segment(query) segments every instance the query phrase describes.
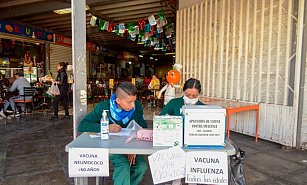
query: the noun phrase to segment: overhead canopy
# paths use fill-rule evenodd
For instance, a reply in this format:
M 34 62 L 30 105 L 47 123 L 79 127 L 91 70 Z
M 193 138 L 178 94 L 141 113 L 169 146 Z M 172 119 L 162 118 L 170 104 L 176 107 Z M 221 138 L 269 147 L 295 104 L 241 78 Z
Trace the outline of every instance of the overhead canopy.
M 87 13 L 87 40 L 91 41 L 111 49 L 119 49 L 129 51 L 144 51 L 149 50 L 149 48 L 136 44 L 136 42 L 128 40 L 126 37 L 119 36 L 114 33 L 105 31 L 99 31 L 97 26 L 94 27 L 89 24 L 90 17 L 93 15 L 105 20 L 117 23 L 123 23 L 136 22 L 146 18 L 151 15 L 154 14 L 163 9 L 165 17 L 175 23 L 176 5 L 177 7 L 176 0 L 116 0 L 118 1 L 110 0 L 87 0 L 86 4 L 90 7 Z M 21 24 L 31 25 L 35 27 L 49 30 L 63 35 L 70 36 L 71 34 L 71 14 L 64 14 L 60 15 L 53 12 L 55 10 L 66 8 L 70 8 L 71 4 L 69 0 L 12 0 L 8 1 L 0 1 L 0 20 L 9 20 Z

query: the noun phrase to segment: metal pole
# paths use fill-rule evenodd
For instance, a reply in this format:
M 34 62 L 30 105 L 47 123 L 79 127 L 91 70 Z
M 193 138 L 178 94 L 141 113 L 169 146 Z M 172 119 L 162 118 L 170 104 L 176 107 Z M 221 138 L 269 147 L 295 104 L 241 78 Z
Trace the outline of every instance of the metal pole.
M 45 75 L 48 74 L 49 76 L 50 72 L 50 43 L 45 43 L 45 64 L 44 69 Z
M 294 98 L 293 105 L 295 122 L 294 127 L 293 146 L 296 147 L 300 147 L 296 145 L 298 141 L 298 144 L 300 140 L 301 139 L 296 137 L 301 135 L 297 133 L 299 132 L 301 128 L 300 117 L 300 108 L 302 108 L 301 102 L 300 102 L 303 98 L 300 94 L 300 93 L 304 93 L 303 88 L 302 90 L 304 79 L 305 77 L 300 74 L 304 74 L 302 69 L 305 69 L 304 61 L 302 60 L 304 56 L 303 47 L 304 22 L 304 6 L 305 1 L 303 0 L 299 0 L 298 9 L 297 33 L 297 37 L 296 44 L 297 42 L 296 49 L 296 60 L 295 67 L 294 88 Z
M 84 0 L 72 0 L 71 3 L 72 12 L 71 16 L 72 22 L 72 56 L 74 77 L 73 92 L 73 127 L 74 131 L 73 134 L 74 140 L 77 136 L 77 127 L 80 120 L 84 117 L 87 112 L 87 101 L 86 80 L 87 76 L 86 71 L 86 12 L 85 8 L 86 4 Z M 75 184 L 80 184 L 87 185 L 87 178 L 75 178 Z
M 301 67 L 300 82 L 298 104 L 298 114 L 297 129 L 296 144 L 296 148 L 298 149 L 302 147 L 302 142 L 304 142 L 303 138 L 302 137 L 304 133 L 303 130 L 303 125 L 305 125 L 305 123 L 303 123 L 304 99 L 306 98 L 304 94 L 305 74 L 306 65 L 307 61 L 307 31 L 306 26 L 302 34 L 303 41 L 302 39 L 302 46 L 301 51 L 302 51 L 301 55 L 301 60 L 298 58 L 297 60 L 301 62 Z M 307 21 L 307 14 L 306 12 L 307 8 L 307 4 L 305 1 L 305 10 L 300 10 L 304 12 L 304 14 L 301 19 L 305 20 L 304 21 L 303 25 L 306 25 Z M 303 6 L 303 2 L 302 1 L 299 5 Z

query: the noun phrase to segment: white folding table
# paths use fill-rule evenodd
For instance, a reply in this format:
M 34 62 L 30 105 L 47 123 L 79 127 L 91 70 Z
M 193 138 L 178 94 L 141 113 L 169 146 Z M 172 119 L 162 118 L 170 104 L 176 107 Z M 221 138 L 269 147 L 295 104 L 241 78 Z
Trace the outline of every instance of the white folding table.
M 130 154 L 149 155 L 155 152 L 160 150 L 170 148 L 168 147 L 153 147 L 152 142 L 144 141 L 138 141 L 134 139 L 129 142 L 130 143 L 125 143 L 127 137 L 114 136 L 110 136 L 110 140 L 102 140 L 98 137 L 94 138 L 91 138 L 89 133 L 83 133 L 65 147 L 65 151 L 68 152 L 70 148 L 108 148 L 110 154 Z M 226 146 L 223 148 L 200 148 L 194 149 L 182 147 L 185 152 L 194 151 L 226 151 L 228 156 L 234 155 L 236 151 L 234 147 L 226 140 Z M 80 178 L 80 185 L 87 185 L 87 178 Z

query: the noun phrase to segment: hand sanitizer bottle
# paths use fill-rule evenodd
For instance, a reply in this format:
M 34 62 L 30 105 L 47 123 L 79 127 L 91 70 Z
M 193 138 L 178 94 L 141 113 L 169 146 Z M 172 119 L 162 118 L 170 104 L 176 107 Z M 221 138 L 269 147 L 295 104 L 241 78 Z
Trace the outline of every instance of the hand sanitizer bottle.
M 101 129 L 101 139 L 105 140 L 109 139 L 109 120 L 107 116 L 107 111 L 109 110 L 103 110 L 102 117 L 100 121 Z

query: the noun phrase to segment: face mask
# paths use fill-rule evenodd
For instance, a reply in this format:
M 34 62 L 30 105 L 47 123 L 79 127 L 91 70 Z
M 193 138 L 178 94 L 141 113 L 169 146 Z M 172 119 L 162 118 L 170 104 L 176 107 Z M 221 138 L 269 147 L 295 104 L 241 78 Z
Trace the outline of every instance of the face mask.
M 184 96 L 183 99 L 184 99 L 184 103 L 187 105 L 193 105 L 197 103 L 198 99 L 199 98 L 189 99 L 188 97 Z

